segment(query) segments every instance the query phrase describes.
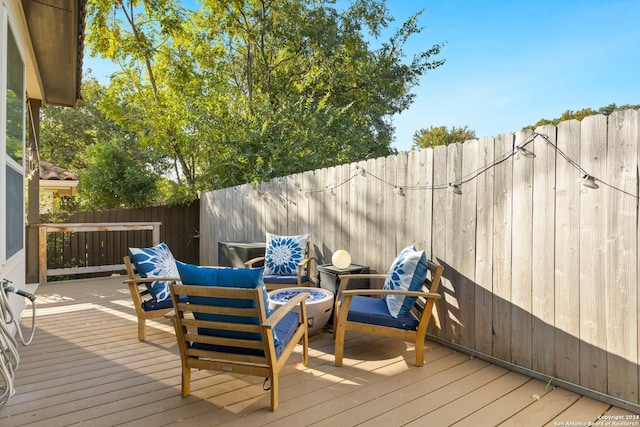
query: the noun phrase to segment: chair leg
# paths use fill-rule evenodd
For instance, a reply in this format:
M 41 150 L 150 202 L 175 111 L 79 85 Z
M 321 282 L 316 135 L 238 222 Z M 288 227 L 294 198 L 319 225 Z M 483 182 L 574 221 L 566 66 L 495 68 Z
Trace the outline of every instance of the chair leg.
M 335 339 L 335 346 L 334 355 L 335 353 L 334 365 L 337 367 L 341 367 L 343 364 L 343 353 L 345 333 L 345 327 L 334 327 Z
M 304 366 L 308 366 L 308 351 L 309 345 L 308 334 L 304 334 L 303 339 L 303 364 Z
M 415 356 L 416 360 L 415 362 L 417 367 L 420 367 L 424 365 L 424 353 L 425 335 L 423 334 L 419 334 L 416 338 L 415 347 Z
M 138 317 L 138 337 L 139 341 L 145 341 L 146 339 L 146 319 Z
M 272 375 L 270 379 L 271 384 L 271 388 L 270 399 L 271 399 L 270 406 L 272 412 L 276 410 L 278 406 L 278 399 L 279 401 L 278 390 L 279 382 L 277 373 L 272 374 Z
M 191 372 L 191 368 L 184 366 L 182 368 L 182 386 L 181 393 L 182 397 L 187 397 L 190 393 Z
M 417 367 L 420 367 L 424 365 L 424 342 L 416 342 L 415 347 L 415 358 L 416 358 L 415 362 Z

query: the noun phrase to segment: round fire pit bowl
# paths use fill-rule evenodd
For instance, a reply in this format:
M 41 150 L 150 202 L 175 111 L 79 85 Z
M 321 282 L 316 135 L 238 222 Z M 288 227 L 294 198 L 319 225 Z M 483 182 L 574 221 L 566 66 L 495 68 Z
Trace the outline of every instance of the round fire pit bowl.
M 269 309 L 274 310 L 285 304 L 291 298 L 302 292 L 307 292 L 310 294 L 306 301 L 308 332 L 310 336 L 321 331 L 327 323 L 331 315 L 334 301 L 334 296 L 332 292 L 323 288 L 307 287 L 293 287 L 274 290 L 268 293 L 269 299 Z M 294 309 L 299 313 L 299 306 Z

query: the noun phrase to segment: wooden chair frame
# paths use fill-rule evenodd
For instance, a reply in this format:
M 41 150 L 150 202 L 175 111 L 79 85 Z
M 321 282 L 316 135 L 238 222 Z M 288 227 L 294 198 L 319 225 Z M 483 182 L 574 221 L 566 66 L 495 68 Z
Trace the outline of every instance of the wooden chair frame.
M 269 291 L 277 289 L 292 287 L 304 287 L 310 285 L 311 275 L 311 260 L 315 258 L 310 257 L 310 242 L 307 240 L 305 252 L 305 258 L 301 260 L 297 267 L 297 284 L 290 284 L 270 283 L 265 281 L 265 285 Z M 251 268 L 258 262 L 264 262 L 266 258 L 264 255 L 259 257 L 256 257 L 249 260 L 244 263 L 246 267 Z M 303 282 L 302 278 L 305 272 L 308 279 Z
M 270 410 L 275 411 L 278 405 L 279 374 L 297 344 L 302 340 L 304 366 L 308 365 L 308 335 L 305 300 L 309 293 L 300 293 L 276 310 L 267 318 L 261 286 L 255 289 L 171 284 L 170 290 L 174 305 L 174 312 L 167 314 L 173 321 L 182 363 L 182 398 L 190 395 L 191 369 L 202 369 L 270 378 L 271 383 L 270 396 Z M 276 353 L 273 330 L 281 319 L 299 305 L 299 318 L 294 335 L 277 358 Z M 238 308 L 202 305 L 179 302 L 179 295 L 240 299 L 256 300 L 256 308 Z M 193 312 L 239 316 L 258 317 L 260 324 L 243 324 L 219 321 L 196 320 Z M 262 341 L 199 334 L 198 328 L 211 328 L 228 331 L 254 332 L 262 335 Z M 263 356 L 245 354 L 241 352 L 233 353 L 194 348 L 192 343 L 200 343 L 263 351 Z
M 335 366 L 342 366 L 345 335 L 346 331 L 354 331 L 369 334 L 396 338 L 415 343 L 415 366 L 424 366 L 424 344 L 427 328 L 433 312 L 435 301 L 440 299 L 441 295 L 437 293 L 441 278 L 443 267 L 428 260 L 428 269 L 431 273 L 431 279 L 427 278 L 421 292 L 375 289 L 361 289 L 347 290 L 348 280 L 365 278 L 372 279 L 385 279 L 387 274 L 361 274 L 339 275 L 340 283 L 335 302 L 334 311 Z M 418 297 L 411 312 L 419 321 L 417 330 L 408 330 L 353 321 L 347 319 L 349 310 L 353 296 L 357 295 L 373 297 L 380 297 L 385 294 L 392 294 L 412 296 Z
M 146 297 L 149 293 L 145 284 L 160 280 L 165 281 L 179 281 L 181 278 L 141 278 L 136 275 L 135 269 L 129 256 L 124 256 L 124 262 L 128 277 L 124 282 L 128 286 L 136 313 L 138 325 L 138 340 L 142 341 L 146 341 L 146 319 L 155 319 L 164 317 L 168 313 L 174 308 L 169 308 L 146 311 L 142 308 L 142 304 Z

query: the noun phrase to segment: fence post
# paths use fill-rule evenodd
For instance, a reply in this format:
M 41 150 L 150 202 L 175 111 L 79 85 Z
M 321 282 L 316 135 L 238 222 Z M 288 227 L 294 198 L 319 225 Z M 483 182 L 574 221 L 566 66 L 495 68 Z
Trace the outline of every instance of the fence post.
M 47 228 L 46 225 L 40 225 L 38 228 L 39 232 L 38 247 L 38 262 L 39 284 L 41 285 L 46 283 L 47 279 L 47 240 L 46 236 L 47 232 Z
M 152 237 L 153 245 L 155 246 L 159 244 L 160 244 L 160 223 L 155 223 L 154 225 L 153 223 Z

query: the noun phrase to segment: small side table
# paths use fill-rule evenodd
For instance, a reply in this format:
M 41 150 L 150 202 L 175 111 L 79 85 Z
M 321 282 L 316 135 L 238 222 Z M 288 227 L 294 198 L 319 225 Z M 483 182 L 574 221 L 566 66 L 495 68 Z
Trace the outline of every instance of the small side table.
M 352 264 L 348 267 L 344 269 L 340 269 L 330 264 L 324 264 L 317 267 L 318 273 L 318 283 L 321 288 L 329 290 L 335 294 L 337 293 L 340 283 L 339 275 L 352 274 L 363 274 L 369 272 L 369 267 L 364 265 Z M 359 279 L 357 280 L 351 280 L 349 283 L 349 289 L 369 289 L 369 279 Z
M 344 269 L 340 269 L 330 264 L 318 265 L 318 281 L 320 288 L 333 292 L 334 296 L 337 294 L 340 283 L 339 275 L 352 274 L 362 274 L 369 273 L 369 267 L 364 265 L 352 264 L 348 267 Z M 369 279 L 356 279 L 348 281 L 348 289 L 369 289 Z M 333 328 L 333 307 L 332 305 L 330 318 L 328 323 Z

